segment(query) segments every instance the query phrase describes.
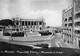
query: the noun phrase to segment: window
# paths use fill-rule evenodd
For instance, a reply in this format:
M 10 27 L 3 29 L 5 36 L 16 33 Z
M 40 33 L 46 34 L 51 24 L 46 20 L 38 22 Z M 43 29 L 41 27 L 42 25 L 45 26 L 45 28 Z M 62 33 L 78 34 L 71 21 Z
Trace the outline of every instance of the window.
M 68 26 L 72 26 L 72 23 L 71 23 L 69 24 L 68 25 Z
M 75 30 L 75 34 L 80 34 L 80 30 Z
M 27 25 L 27 20 L 25 23 L 26 27 Z
M 20 23 L 16 22 L 16 26 L 17 25 Z
M 28 21 L 28 25 L 30 25 L 30 21 Z
M 34 22 L 32 20 L 31 24 L 32 26 Z
M 64 25 L 67 26 L 67 24 Z
M 42 22 L 39 22 L 39 25 L 42 25 Z
M 34 25 L 37 25 L 35 20 Z
M 65 18 L 65 21 L 67 21 L 67 18 Z
M 71 18 L 70 16 L 68 21 L 72 21 L 72 16 Z
M 80 22 L 76 22 L 75 25 L 76 26 L 80 26 Z
M 80 13 L 79 13 L 75 15 L 75 18 L 79 18 L 80 17 Z

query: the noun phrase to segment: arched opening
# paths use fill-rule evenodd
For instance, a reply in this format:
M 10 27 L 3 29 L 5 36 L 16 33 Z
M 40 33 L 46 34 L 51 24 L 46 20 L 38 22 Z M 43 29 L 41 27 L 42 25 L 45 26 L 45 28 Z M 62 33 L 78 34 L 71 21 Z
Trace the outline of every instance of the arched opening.
M 40 29 L 41 30 L 42 30 L 41 26 Z

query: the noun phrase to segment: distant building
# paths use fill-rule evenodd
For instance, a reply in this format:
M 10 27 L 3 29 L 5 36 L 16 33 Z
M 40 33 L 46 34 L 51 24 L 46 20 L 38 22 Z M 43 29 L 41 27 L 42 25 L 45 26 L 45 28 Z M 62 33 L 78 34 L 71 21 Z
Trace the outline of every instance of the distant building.
M 73 25 L 72 27 L 73 21 L 73 7 L 72 6 L 68 8 L 63 10 L 62 21 L 62 26 L 63 30 L 62 35 L 64 41 L 70 44 L 73 44 L 73 28 L 72 30 Z
M 15 27 L 13 28 L 20 30 L 33 31 L 39 31 L 43 30 L 45 25 L 44 20 L 45 19 L 22 19 L 18 17 L 16 17 L 12 19 L 15 25 Z

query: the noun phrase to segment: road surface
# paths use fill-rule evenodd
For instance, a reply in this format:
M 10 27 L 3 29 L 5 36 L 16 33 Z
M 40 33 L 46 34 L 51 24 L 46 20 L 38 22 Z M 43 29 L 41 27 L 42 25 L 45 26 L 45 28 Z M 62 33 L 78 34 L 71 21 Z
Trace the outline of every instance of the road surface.
M 77 49 L 71 49 L 71 48 L 62 48 L 62 47 L 59 47 L 56 45 L 56 43 L 60 39 L 61 35 L 60 33 L 56 34 L 50 41 L 42 41 L 41 42 L 39 41 L 39 42 L 30 42 L 30 43 L 29 42 L 15 42 L 15 41 L 9 41 L 9 40 L 0 40 L 4 42 L 5 41 L 9 42 L 9 43 L 11 43 L 11 44 L 8 44 L 8 43 L 2 43 L 2 42 L 0 42 L 0 50 L 3 50 L 3 51 L 1 51 L 2 53 L 0 54 L 0 56 L 6 56 L 7 55 L 7 56 L 14 56 L 17 55 L 17 56 L 77 56 L 80 52 L 74 50 L 77 50 Z M 27 46 L 27 43 L 29 43 L 29 44 L 32 43 L 32 44 L 35 44 L 35 43 L 38 44 L 38 43 L 40 44 L 40 43 L 50 43 L 51 46 L 50 46 L 51 48 L 43 48 L 43 49 L 33 49 L 30 47 Z M 10 52 L 8 50 L 11 50 L 12 51 L 12 54 L 10 54 L 6 52 Z M 25 50 L 30 53 L 24 53 L 24 50 Z M 12 44 L 13 42 L 14 44 Z M 19 44 L 18 46 L 17 44 Z M 21 50 L 19 51 L 19 50 Z M 16 44 L 16 45 L 15 44 Z M 25 44 L 25 45 L 24 44 Z M 24 46 L 23 46 L 24 45 Z M 26 46 L 25 45 L 26 45 Z M 13 51 L 12 50 L 13 50 Z M 18 52 L 17 52 L 18 51 Z M 7 53 L 7 54 L 6 54 Z M 16 54 L 15 54 L 16 53 Z

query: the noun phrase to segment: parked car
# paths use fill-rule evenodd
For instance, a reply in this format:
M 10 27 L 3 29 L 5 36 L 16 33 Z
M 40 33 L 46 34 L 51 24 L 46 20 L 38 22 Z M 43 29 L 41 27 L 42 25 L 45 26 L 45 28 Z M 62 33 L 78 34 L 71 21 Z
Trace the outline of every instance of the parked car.
M 39 32 L 42 36 L 45 35 L 51 35 L 52 33 L 53 32 L 46 31 L 43 31 Z

